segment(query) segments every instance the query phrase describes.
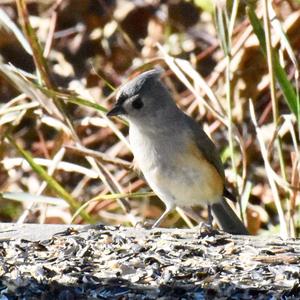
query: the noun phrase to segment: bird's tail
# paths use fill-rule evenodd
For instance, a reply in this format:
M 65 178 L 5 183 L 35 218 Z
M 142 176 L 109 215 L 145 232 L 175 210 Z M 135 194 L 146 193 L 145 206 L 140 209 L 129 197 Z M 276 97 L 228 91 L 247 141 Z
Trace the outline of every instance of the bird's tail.
M 214 217 L 215 217 L 218 224 L 224 231 L 232 234 L 243 235 L 248 235 L 249 233 L 246 228 L 245 226 L 232 209 L 226 201 L 225 199 L 222 199 L 222 201 L 217 203 L 212 204 L 212 212 Z

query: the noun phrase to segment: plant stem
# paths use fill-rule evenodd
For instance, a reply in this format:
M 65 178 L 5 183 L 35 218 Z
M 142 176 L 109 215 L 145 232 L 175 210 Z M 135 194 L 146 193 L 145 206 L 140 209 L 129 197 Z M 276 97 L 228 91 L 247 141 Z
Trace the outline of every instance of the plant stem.
M 34 62 L 38 71 L 43 82 L 48 88 L 52 88 L 53 87 L 49 73 L 48 66 L 44 57 L 43 54 L 40 44 L 32 27 L 30 23 L 29 18 L 28 12 L 25 0 L 18 0 L 16 1 L 18 13 L 20 17 L 22 28 L 23 26 L 23 31 L 25 34 L 28 40 L 32 50 L 32 54 Z
M 263 0 L 263 18 L 265 31 L 266 49 L 267 60 L 269 76 L 270 84 L 270 92 L 272 104 L 273 120 L 274 128 L 277 128 L 279 118 L 278 113 L 278 102 L 276 97 L 275 86 L 275 82 L 274 61 L 274 57 L 271 38 L 270 20 L 269 13 L 268 4 L 269 0 Z M 278 135 L 276 138 L 276 145 L 278 153 L 281 172 L 284 179 L 286 180 L 286 176 L 284 159 L 281 144 L 280 138 Z
M 237 14 L 239 4 L 239 0 L 234 0 L 229 22 L 227 17 L 223 19 L 227 21 L 228 28 L 227 43 L 227 51 L 224 52 L 226 56 L 226 98 L 227 108 L 228 130 L 228 137 L 230 153 L 232 167 L 235 179 L 235 188 L 237 192 L 237 199 L 239 203 L 240 215 L 243 220 L 241 200 L 238 182 L 238 176 L 235 158 L 234 151 L 234 144 L 233 127 L 232 112 L 232 108 L 233 92 L 231 79 L 232 75 L 231 70 L 231 42 L 233 31 L 234 26 Z M 226 15 L 226 9 L 225 12 Z

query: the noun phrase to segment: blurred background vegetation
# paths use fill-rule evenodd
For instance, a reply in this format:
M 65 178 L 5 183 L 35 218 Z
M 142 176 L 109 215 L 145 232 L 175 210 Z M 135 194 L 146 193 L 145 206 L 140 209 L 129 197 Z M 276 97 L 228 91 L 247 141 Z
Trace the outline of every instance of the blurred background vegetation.
M 117 87 L 142 71 L 160 65 L 165 71 L 162 79 L 171 91 L 177 103 L 183 110 L 201 123 L 219 149 L 225 166 L 228 184 L 238 197 L 237 213 L 241 215 L 252 234 L 279 234 L 283 236 L 299 236 L 300 199 L 299 194 L 299 139 L 300 117 L 298 64 L 300 52 L 300 2 L 295 1 L 216 1 L 217 6 L 209 0 L 182 1 L 142 0 L 131 1 L 121 0 L 0 0 L 0 222 L 79 223 L 94 223 L 134 225 L 138 222 L 157 219 L 164 209 L 162 202 L 152 194 L 142 177 L 132 166 L 132 155 L 126 138 L 128 129 L 121 119 L 109 120 L 104 114 L 113 104 Z M 186 227 L 195 225 L 178 209 L 162 225 L 168 227 Z M 207 219 L 206 207 L 196 210 L 201 219 Z

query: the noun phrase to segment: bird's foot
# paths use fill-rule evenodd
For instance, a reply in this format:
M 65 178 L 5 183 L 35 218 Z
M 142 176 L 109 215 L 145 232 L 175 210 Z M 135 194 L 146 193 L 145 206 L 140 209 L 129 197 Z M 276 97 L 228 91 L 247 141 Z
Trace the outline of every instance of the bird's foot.
M 209 224 L 205 222 L 201 222 L 194 228 L 201 230 L 212 230 L 213 228 L 212 224 Z
M 140 228 L 147 229 L 152 229 L 153 227 L 153 223 L 152 223 L 148 221 L 140 221 L 136 223 L 134 227 L 138 229 L 142 229 Z
M 213 228 L 212 224 L 209 224 L 204 222 L 200 222 L 195 228 L 196 230 L 200 232 L 201 237 L 208 236 L 212 236 L 218 233 L 218 231 Z

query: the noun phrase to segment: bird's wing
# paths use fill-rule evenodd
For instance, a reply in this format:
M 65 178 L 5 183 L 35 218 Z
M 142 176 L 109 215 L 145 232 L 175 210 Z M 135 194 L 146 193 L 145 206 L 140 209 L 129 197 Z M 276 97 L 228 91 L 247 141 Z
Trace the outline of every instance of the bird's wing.
M 189 128 L 191 129 L 196 141 L 196 143 L 198 147 L 203 154 L 207 161 L 211 163 L 216 169 L 221 176 L 225 184 L 225 176 L 223 165 L 218 152 L 215 145 L 214 144 L 201 127 L 198 123 L 188 116 L 186 116 L 187 122 L 189 124 Z M 224 186 L 224 190 L 223 195 L 230 200 L 234 202 L 237 202 L 236 198 L 231 192 L 226 189 L 225 185 Z
M 216 169 L 221 176 L 224 182 L 225 182 L 225 175 L 223 165 L 218 152 L 215 145 L 214 144 L 201 127 L 198 123 L 193 120 L 193 119 L 186 115 L 186 119 L 189 127 L 194 135 L 196 144 L 202 153 L 206 160 L 212 164 Z

